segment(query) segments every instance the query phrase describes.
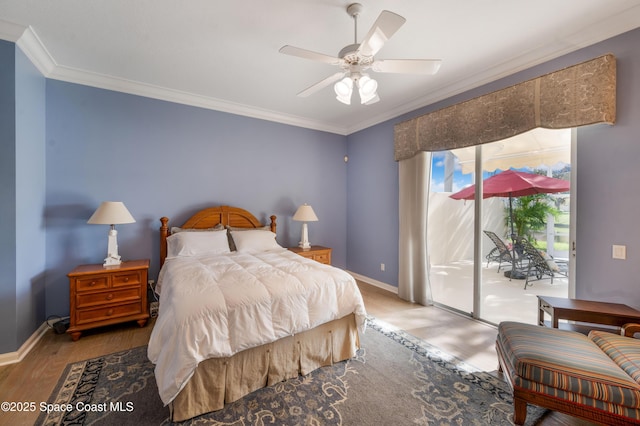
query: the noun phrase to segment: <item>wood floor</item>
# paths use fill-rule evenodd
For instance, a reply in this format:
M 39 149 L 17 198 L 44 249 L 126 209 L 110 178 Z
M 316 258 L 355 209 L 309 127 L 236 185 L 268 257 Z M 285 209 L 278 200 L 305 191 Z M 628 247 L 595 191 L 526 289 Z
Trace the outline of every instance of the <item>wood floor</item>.
M 0 401 L 46 402 L 53 390 L 66 365 L 70 363 L 122 350 L 147 344 L 153 325 L 153 321 L 141 329 L 134 322 L 87 332 L 75 343 L 68 335 L 57 335 L 50 329 L 21 363 L 0 367 Z M 406 302 L 385 290 L 359 282 L 368 313 L 378 319 L 423 339 L 472 365 L 484 370 L 499 374 L 496 370 L 498 364 L 494 347 L 496 331 L 494 327 L 436 307 L 426 307 Z M 0 412 L 0 424 L 32 425 L 40 413 L 14 413 Z M 592 424 L 556 413 L 549 413 L 537 425 L 560 425 L 575 426 Z

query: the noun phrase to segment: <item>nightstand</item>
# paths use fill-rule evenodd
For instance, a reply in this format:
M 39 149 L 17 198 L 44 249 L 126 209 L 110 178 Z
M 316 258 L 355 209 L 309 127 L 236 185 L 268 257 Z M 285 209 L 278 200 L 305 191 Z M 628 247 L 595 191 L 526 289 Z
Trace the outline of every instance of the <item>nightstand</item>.
M 67 331 L 75 342 L 80 338 L 82 331 L 102 326 L 131 321 L 137 321 L 141 328 L 145 325 L 149 317 L 147 298 L 147 282 L 148 270 L 150 261 L 145 259 L 123 262 L 119 265 L 105 267 L 101 264 L 89 265 L 80 265 L 68 274 L 70 282 L 70 326 Z
M 331 255 L 332 249 L 327 247 L 319 246 L 311 246 L 311 248 L 305 249 L 298 247 L 291 247 L 287 249 L 302 256 L 308 258 L 315 260 L 321 263 L 331 265 Z

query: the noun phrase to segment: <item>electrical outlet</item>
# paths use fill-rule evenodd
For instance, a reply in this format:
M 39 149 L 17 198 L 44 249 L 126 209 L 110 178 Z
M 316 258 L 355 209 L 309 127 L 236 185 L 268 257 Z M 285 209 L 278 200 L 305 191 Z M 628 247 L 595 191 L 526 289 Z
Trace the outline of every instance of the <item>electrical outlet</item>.
M 152 318 L 156 318 L 158 314 L 159 304 L 159 302 L 155 301 L 150 303 L 150 315 Z
M 383 263 L 380 264 L 380 269 L 381 271 L 385 271 L 385 264 Z

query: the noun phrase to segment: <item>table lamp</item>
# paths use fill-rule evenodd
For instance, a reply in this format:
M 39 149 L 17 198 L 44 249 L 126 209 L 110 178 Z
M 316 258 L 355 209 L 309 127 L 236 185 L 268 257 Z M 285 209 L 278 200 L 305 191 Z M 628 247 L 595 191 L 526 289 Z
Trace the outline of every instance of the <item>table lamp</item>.
M 318 218 L 314 212 L 311 206 L 306 203 L 299 207 L 293 217 L 293 221 L 299 221 L 303 222 L 302 227 L 302 233 L 301 240 L 298 246 L 304 249 L 309 249 L 311 246 L 308 239 L 308 233 L 307 222 L 318 221 Z
M 121 265 L 121 257 L 118 255 L 117 232 L 114 225 L 118 224 L 135 223 L 135 220 L 122 202 L 117 202 L 107 201 L 102 203 L 89 219 L 87 223 L 92 224 L 106 224 L 111 226 L 108 236 L 108 245 L 107 256 L 103 266 Z

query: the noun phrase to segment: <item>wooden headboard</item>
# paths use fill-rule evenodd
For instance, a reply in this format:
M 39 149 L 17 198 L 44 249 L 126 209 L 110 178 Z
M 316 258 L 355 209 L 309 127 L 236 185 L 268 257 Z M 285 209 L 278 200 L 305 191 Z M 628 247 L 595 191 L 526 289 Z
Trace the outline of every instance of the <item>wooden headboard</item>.
M 241 228 L 257 228 L 265 226 L 251 213 L 241 208 L 228 206 L 220 206 L 203 209 L 197 212 L 186 221 L 180 228 L 187 229 L 203 229 L 212 228 L 219 224 L 226 226 Z M 160 228 L 160 266 L 162 267 L 166 258 L 167 252 L 167 243 L 166 238 L 171 235 L 167 217 L 162 217 L 160 220 L 162 224 Z M 276 231 L 276 215 L 271 215 L 270 230 L 275 233 Z

